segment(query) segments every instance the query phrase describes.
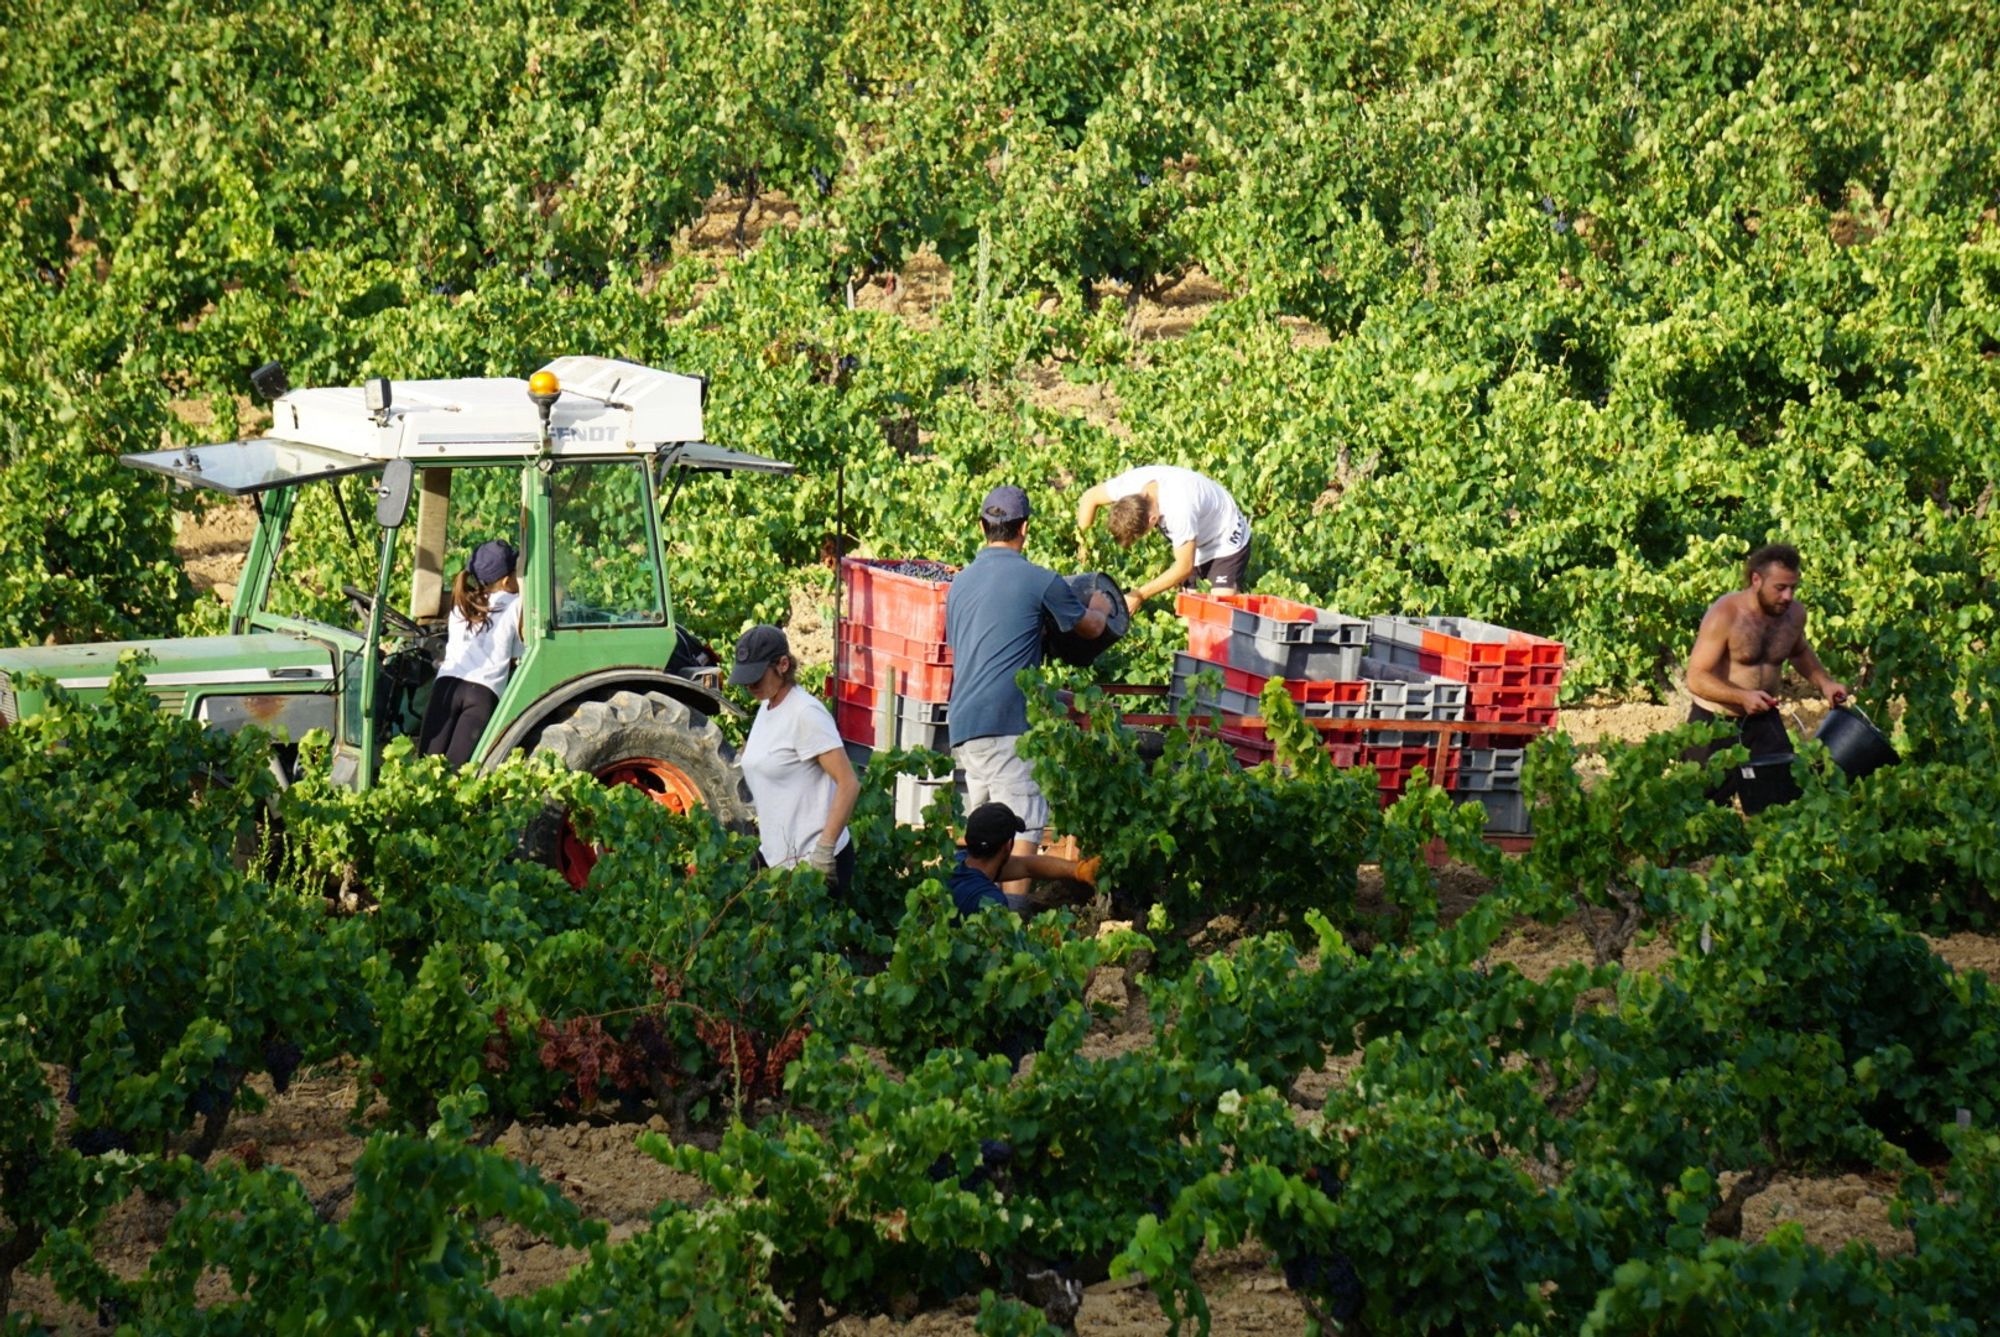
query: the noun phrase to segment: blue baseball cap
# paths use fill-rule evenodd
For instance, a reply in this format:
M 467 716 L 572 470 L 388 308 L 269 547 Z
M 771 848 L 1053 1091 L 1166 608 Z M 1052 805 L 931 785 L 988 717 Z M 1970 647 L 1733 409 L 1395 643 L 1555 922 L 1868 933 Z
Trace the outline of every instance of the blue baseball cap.
M 1031 513 L 1027 495 L 1022 488 L 1012 485 L 1000 485 L 992 489 L 987 495 L 982 505 L 981 516 L 986 522 L 998 524 L 1028 519 Z
M 482 587 L 489 586 L 514 572 L 518 561 L 516 550 L 504 540 L 494 539 L 481 543 L 473 552 L 468 568 L 472 576 Z

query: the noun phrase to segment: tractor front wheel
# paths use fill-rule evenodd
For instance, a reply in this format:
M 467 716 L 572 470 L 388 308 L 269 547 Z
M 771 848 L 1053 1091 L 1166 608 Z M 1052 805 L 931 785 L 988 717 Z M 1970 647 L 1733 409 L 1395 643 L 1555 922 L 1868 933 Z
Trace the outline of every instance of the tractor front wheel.
M 729 830 L 751 830 L 752 809 L 732 753 L 713 721 L 663 693 L 625 690 L 600 701 L 584 702 L 565 718 L 543 730 L 534 751 L 554 755 L 571 769 L 592 774 L 604 783 L 634 785 L 663 806 L 681 814 L 705 806 Z M 598 853 L 577 836 L 566 815 L 553 814 L 529 836 L 535 854 L 559 869 L 574 888 L 584 887 Z

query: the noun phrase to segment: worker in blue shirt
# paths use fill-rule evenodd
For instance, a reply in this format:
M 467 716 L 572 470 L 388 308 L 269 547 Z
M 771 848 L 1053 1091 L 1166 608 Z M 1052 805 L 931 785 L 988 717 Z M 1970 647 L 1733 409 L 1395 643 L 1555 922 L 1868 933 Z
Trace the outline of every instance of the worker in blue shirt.
M 1093 593 L 1088 607 L 1063 578 L 1023 556 L 1031 511 L 1026 493 L 1016 485 L 993 487 L 983 502 L 979 519 L 985 543 L 973 561 L 952 580 L 946 599 L 946 641 L 952 650 L 953 676 L 948 708 L 949 737 L 954 759 L 964 773 L 967 805 L 975 808 L 990 802 L 1005 804 L 1022 821 L 1014 852 L 1032 856 L 1048 821 L 1048 804 L 1017 744 L 1027 728 L 1026 700 L 1015 678 L 1020 671 L 1043 663 L 1044 617 L 1058 629 L 1087 640 L 1101 635 L 1112 605 L 1103 593 Z M 1026 882 L 1005 878 L 1009 895 L 1026 893 Z

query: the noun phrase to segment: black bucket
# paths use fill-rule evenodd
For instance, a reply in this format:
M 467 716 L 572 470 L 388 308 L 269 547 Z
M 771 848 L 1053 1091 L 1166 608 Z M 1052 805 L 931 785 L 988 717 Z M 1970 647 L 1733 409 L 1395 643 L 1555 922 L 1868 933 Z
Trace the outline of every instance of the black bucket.
M 1859 779 L 1883 767 L 1900 762 L 1900 756 L 1882 733 L 1858 709 L 1840 704 L 1830 709 L 1812 736 L 1826 747 L 1831 758 L 1850 779 Z
M 1755 814 L 1771 807 L 1789 803 L 1799 798 L 1802 791 L 1793 775 L 1794 753 L 1784 753 L 1752 758 L 1738 769 L 1732 777 L 1733 791 L 1740 801 L 1744 814 Z
M 1070 586 L 1087 608 L 1094 593 L 1103 593 L 1111 603 L 1104 629 L 1096 638 L 1086 639 L 1074 633 L 1058 631 L 1044 616 L 1044 642 L 1047 655 L 1064 663 L 1086 668 L 1128 631 L 1130 615 L 1122 590 L 1104 573 L 1085 573 L 1066 578 Z

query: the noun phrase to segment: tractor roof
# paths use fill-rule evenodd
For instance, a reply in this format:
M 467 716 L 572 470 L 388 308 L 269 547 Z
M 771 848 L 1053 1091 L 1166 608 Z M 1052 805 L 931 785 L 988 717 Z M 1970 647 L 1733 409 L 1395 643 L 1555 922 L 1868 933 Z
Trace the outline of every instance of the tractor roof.
M 535 456 L 542 448 L 540 417 L 525 380 L 516 377 L 393 382 L 387 411 L 371 415 L 362 386 L 289 391 L 273 404 L 272 438 L 368 459 L 408 458 L 418 463 L 445 457 Z M 703 441 L 702 414 L 705 385 L 700 378 L 600 357 L 564 357 L 542 368 L 557 377 L 562 393 L 550 414 L 549 449 L 556 457 L 597 457 L 656 452 L 670 445 Z
M 397 457 L 422 465 L 459 459 L 534 458 L 543 452 L 540 412 L 524 379 L 504 377 L 391 382 L 386 409 L 371 412 L 367 387 L 314 388 L 286 392 L 273 403 L 273 421 L 266 436 L 248 441 L 122 455 L 128 465 L 167 474 L 184 483 L 243 496 L 277 486 L 368 470 Z M 573 356 L 556 359 L 541 370 L 556 376 L 561 392 L 549 415 L 548 454 L 554 458 L 591 459 L 662 456 L 685 468 L 790 473 L 790 464 L 703 442 L 703 379 L 609 358 Z

